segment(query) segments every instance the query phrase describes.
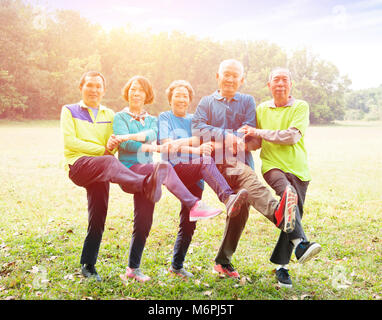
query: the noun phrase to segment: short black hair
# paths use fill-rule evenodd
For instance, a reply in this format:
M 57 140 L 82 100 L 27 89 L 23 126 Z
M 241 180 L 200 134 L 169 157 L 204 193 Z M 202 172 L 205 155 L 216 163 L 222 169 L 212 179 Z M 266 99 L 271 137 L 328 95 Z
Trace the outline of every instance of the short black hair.
M 104 89 L 106 89 L 106 81 L 104 77 L 100 72 L 96 71 L 87 71 L 82 75 L 80 79 L 79 87 L 81 90 L 86 80 L 86 77 L 96 77 L 98 76 L 102 78 Z

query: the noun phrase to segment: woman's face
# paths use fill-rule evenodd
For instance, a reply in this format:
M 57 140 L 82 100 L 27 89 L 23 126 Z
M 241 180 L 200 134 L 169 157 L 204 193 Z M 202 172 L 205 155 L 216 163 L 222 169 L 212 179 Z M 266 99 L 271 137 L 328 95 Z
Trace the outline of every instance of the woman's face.
M 186 87 L 176 87 L 173 91 L 171 101 L 171 107 L 173 112 L 175 116 L 182 117 L 186 115 L 188 107 L 189 107 L 190 101 L 189 93 Z
M 142 109 L 145 103 L 146 98 L 146 94 L 143 88 L 140 83 L 136 80 L 131 84 L 128 94 L 129 106 L 131 108 L 138 109 Z

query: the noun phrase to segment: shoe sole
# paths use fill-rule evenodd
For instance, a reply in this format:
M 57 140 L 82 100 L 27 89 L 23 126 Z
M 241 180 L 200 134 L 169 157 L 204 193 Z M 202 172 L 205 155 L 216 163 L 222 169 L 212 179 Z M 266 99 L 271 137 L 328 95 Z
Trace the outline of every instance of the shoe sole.
M 294 229 L 295 228 L 296 214 L 298 198 L 297 194 L 292 187 L 289 187 L 287 191 L 285 202 L 284 217 L 284 226 L 283 231 L 287 233 L 291 233 Z M 289 202 L 293 201 L 293 203 Z
M 179 273 L 178 273 L 174 271 L 170 268 L 168 270 L 170 274 L 171 275 L 184 279 L 189 279 L 194 277 L 193 275 L 189 276 Z
M 240 275 L 234 276 L 228 274 L 222 271 L 217 270 L 215 265 L 213 268 L 213 272 L 215 273 L 219 273 L 217 274 L 222 275 L 229 278 L 236 279 L 240 279 Z
M 126 278 L 131 279 L 137 281 L 141 283 L 144 283 L 151 280 L 151 279 L 149 276 L 147 279 L 143 279 L 139 277 L 127 275 L 125 275 Z
M 315 243 L 316 244 L 312 244 L 302 256 L 298 260 L 299 263 L 304 263 L 310 260 L 311 259 L 320 252 L 322 248 L 319 244 Z
M 162 193 L 162 180 L 159 176 L 158 178 L 159 170 L 159 169 L 163 168 L 167 168 L 167 165 L 163 163 L 158 163 L 155 167 L 153 173 L 152 172 L 154 182 L 153 183 L 153 189 L 150 194 L 149 198 L 151 202 L 155 203 L 159 201 L 161 197 Z
M 212 215 L 211 215 L 207 217 L 191 217 L 190 215 L 189 220 L 189 221 L 194 222 L 200 220 L 205 220 L 215 217 L 223 212 L 221 211 L 223 210 L 218 210 L 217 212 Z
M 291 288 L 294 286 L 291 284 L 286 284 L 279 281 L 278 280 L 278 285 L 281 287 L 290 289 Z
M 232 210 L 227 210 L 231 212 L 227 212 L 229 218 L 233 218 L 237 216 L 240 212 L 240 210 L 244 202 L 245 203 L 247 201 L 248 197 L 248 191 L 246 190 L 240 190 L 237 195 L 234 202 L 233 201 L 232 207 L 231 205 Z

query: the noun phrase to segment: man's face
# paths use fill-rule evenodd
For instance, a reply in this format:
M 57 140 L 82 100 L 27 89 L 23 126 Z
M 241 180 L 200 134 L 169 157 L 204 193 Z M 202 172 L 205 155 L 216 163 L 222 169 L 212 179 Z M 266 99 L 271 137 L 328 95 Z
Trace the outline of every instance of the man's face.
M 244 80 L 243 75 L 242 77 L 241 72 L 240 67 L 235 64 L 228 64 L 223 67 L 220 73 L 216 73 L 216 78 L 218 82 L 218 86 L 221 96 L 228 98 L 232 98 L 238 90 L 241 85 L 243 84 Z
M 87 76 L 83 85 L 80 89 L 82 94 L 82 99 L 87 106 L 92 107 L 98 107 L 105 93 L 105 89 L 104 87 L 102 78 L 99 76 L 91 77 L 93 76 Z
M 184 117 L 186 114 L 190 101 L 189 93 L 186 87 L 180 86 L 174 89 L 172 94 L 171 103 L 171 107 L 174 114 L 179 117 Z
M 274 99 L 278 100 L 282 99 L 286 101 L 289 97 L 292 85 L 290 78 L 288 73 L 280 70 L 273 73 L 272 79 L 268 82 L 268 86 Z

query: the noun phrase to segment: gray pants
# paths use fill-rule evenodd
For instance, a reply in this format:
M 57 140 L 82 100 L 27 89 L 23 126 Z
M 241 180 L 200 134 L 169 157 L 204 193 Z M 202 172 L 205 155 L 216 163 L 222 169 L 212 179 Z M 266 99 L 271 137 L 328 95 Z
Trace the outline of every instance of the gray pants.
M 307 239 L 301 224 L 301 220 L 303 213 L 303 207 L 308 186 L 309 181 L 302 181 L 294 175 L 290 173 L 286 173 L 278 169 L 272 169 L 263 175 L 265 180 L 275 191 L 277 195 L 281 197 L 287 185 L 292 185 L 295 189 L 298 196 L 298 208 L 296 214 L 296 223 L 294 231 L 288 234 L 283 231 L 281 231 L 278 241 L 271 256 L 270 261 L 276 264 L 288 264 L 292 255 L 294 247 L 291 240 L 299 238 Z
M 240 189 L 244 188 L 249 192 L 248 203 L 243 205 L 239 214 L 233 218 L 227 218 L 222 242 L 215 260 L 216 264 L 229 264 L 232 256 L 236 249 L 249 215 L 249 206 L 251 205 L 273 223 L 275 223 L 274 213 L 276 208 L 277 208 L 278 202 L 273 196 L 271 192 L 260 180 L 253 169 L 247 165 L 241 164 L 226 164 L 217 166 L 219 170 L 236 194 Z

